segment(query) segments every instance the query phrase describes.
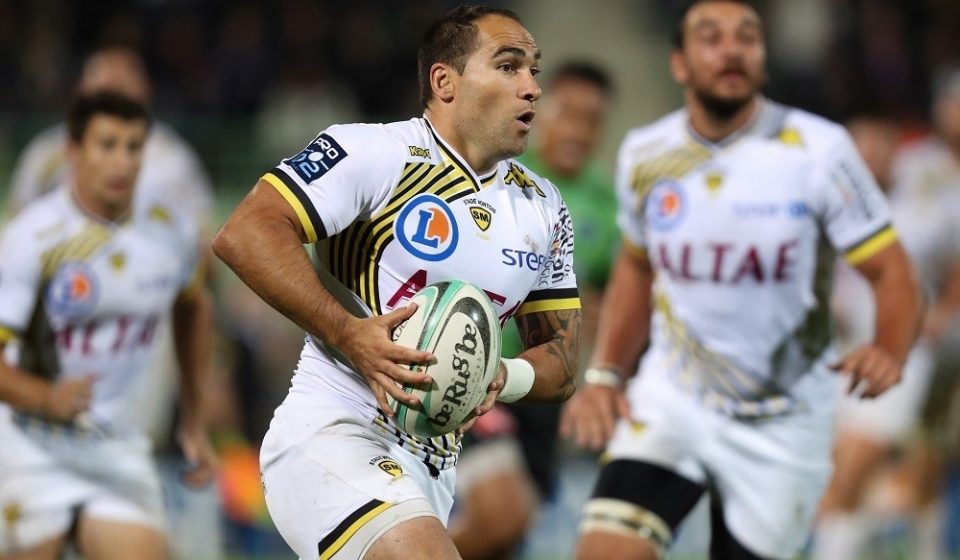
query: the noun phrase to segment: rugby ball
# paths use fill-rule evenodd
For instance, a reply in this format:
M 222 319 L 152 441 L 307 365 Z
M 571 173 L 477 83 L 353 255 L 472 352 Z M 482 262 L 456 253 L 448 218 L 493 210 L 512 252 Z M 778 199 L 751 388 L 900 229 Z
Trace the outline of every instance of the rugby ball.
M 463 424 L 487 394 L 487 388 L 496 376 L 500 360 L 501 332 L 495 308 L 484 292 L 473 284 L 458 280 L 430 283 L 410 299 L 419 306 L 413 315 L 393 330 L 393 339 L 396 344 L 433 353 L 437 361 L 427 366 L 425 372 L 433 381 L 428 385 L 404 385 L 404 391 L 416 395 L 422 404 L 415 408 L 399 402 L 388 395 L 388 402 L 395 413 L 395 422 L 400 429 L 417 436 L 434 437 L 450 433 Z

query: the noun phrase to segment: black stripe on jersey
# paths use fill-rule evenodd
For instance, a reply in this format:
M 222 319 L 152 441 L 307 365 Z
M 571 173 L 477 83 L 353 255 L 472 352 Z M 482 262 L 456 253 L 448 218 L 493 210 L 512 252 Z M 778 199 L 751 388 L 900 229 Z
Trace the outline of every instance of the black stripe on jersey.
M 355 523 L 362 517 L 371 511 L 382 505 L 384 502 L 374 499 L 372 499 L 352 513 L 346 518 L 318 544 L 318 554 L 322 555 L 330 547 Z
M 891 227 L 891 222 L 885 222 L 880 226 L 873 230 L 868 234 L 862 237 L 858 240 L 841 251 L 844 254 L 851 253 L 870 241 L 876 236 L 886 229 Z
M 579 298 L 578 288 L 561 288 L 559 289 L 547 289 L 531 291 L 525 299 L 524 303 L 547 300 L 558 299 Z
M 279 179 L 297 198 L 301 203 L 316 231 L 318 240 L 327 238 L 327 233 L 324 224 L 316 210 L 312 202 L 303 190 L 283 169 L 278 166 L 270 172 Z

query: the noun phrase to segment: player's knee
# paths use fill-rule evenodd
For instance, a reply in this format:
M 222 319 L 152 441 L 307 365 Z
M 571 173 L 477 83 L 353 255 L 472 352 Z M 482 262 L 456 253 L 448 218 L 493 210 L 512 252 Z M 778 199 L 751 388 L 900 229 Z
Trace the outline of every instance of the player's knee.
M 578 559 L 610 559 L 617 558 L 642 560 L 663 558 L 672 539 L 672 531 L 669 525 L 656 513 L 630 502 L 607 498 L 594 498 L 587 503 L 581 528 L 582 535 L 578 548 Z

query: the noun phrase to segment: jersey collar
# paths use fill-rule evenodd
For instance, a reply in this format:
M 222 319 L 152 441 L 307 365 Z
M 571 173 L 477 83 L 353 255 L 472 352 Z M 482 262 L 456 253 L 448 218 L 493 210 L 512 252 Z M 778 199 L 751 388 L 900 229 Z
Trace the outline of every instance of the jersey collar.
M 481 176 L 477 175 L 467 163 L 463 157 L 441 137 L 428 117 L 425 114 L 422 118 L 426 122 L 428 127 L 436 142 L 441 149 L 443 155 L 443 159 L 457 167 L 471 180 L 478 191 L 484 187 L 491 185 L 499 167 L 499 163 L 488 173 Z
M 746 123 L 737 130 L 716 142 L 710 140 L 702 136 L 695 130 L 690 121 L 689 114 L 685 110 L 686 120 L 686 129 L 690 137 L 698 143 L 712 150 L 721 150 L 728 147 L 740 140 L 757 132 L 761 128 L 765 129 L 767 127 L 761 125 L 767 121 L 766 115 L 769 111 L 769 101 L 764 97 L 759 97 L 757 108 Z

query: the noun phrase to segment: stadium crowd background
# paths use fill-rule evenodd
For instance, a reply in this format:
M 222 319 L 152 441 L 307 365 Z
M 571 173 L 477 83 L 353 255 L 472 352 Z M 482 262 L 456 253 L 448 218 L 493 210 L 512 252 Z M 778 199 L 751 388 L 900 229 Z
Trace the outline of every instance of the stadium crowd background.
M 35 133 L 60 120 L 85 55 L 99 46 L 129 46 L 144 54 L 153 84 L 153 110 L 158 117 L 171 125 L 197 149 L 210 175 L 218 198 L 213 228 L 260 175 L 282 157 L 295 153 L 321 129 L 338 122 L 388 122 L 418 114 L 414 47 L 427 23 L 458 3 L 449 0 L 336 2 L 327 0 L 232 1 L 220 0 L 161 0 L 74 2 L 67 0 L 0 0 L 0 177 L 9 178 L 18 153 Z M 862 113 L 885 115 L 903 126 L 905 141 L 927 130 L 931 86 L 941 73 L 960 66 L 960 2 L 949 0 L 772 0 L 760 4 L 767 27 L 770 81 L 766 91 L 770 98 L 843 121 Z M 676 0 L 516 0 L 490 3 L 515 10 L 525 21 L 544 53 L 543 68 L 548 77 L 552 63 L 571 58 L 594 60 L 610 71 L 618 88 L 600 158 L 612 168 L 615 148 L 627 129 L 648 122 L 680 105 L 680 90 L 669 78 L 667 58 Z M 241 526 L 270 527 L 256 501 L 259 490 L 252 447 L 229 442 L 259 443 L 273 408 L 284 396 L 302 339 L 298 332 L 230 278 L 225 268 L 215 275 L 221 331 L 217 384 L 221 391 L 218 440 L 225 451 L 226 516 Z M 283 549 L 267 531 L 229 531 L 227 544 L 238 553 Z M 0 180 L 0 201 L 6 199 L 8 180 Z

